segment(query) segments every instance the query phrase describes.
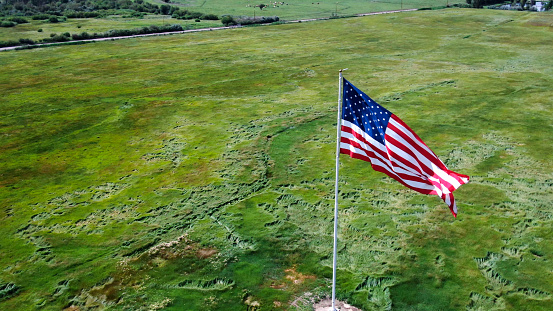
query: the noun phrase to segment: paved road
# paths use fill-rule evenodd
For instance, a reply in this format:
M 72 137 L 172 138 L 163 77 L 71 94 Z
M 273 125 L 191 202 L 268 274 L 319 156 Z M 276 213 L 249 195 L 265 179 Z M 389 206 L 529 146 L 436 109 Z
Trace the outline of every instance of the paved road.
M 145 37 L 152 36 L 158 36 L 178 34 L 187 33 L 209 31 L 229 29 L 239 28 L 243 26 L 227 26 L 229 27 L 221 26 L 223 27 L 204 28 L 200 29 L 184 30 L 180 31 L 159 33 L 145 34 L 126 36 L 113 37 L 90 39 L 74 41 L 68 41 L 64 43 L 89 42 L 95 42 L 115 40 L 131 38 Z M 406 9 L 404 10 L 400 10 L 366 13 L 357 14 L 354 16 L 364 16 L 386 14 L 404 12 L 412 11 L 416 11 L 418 9 Z M 294 23 L 307 22 L 321 20 L 326 20 L 329 18 L 318 18 L 314 19 L 305 19 L 289 21 L 286 21 L 286 23 Z M 6 47 L 0 48 L 0 51 L 5 51 L 14 50 L 23 46 L 14 46 L 12 47 Z M 45 43 L 34 45 L 37 46 L 44 47 L 52 45 L 58 45 L 61 43 Z M 264 25 L 270 25 L 269 23 Z

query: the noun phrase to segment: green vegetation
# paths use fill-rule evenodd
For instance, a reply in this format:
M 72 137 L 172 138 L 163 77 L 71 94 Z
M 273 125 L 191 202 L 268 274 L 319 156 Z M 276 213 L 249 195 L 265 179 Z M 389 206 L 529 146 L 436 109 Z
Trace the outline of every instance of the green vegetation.
M 114 1 L 78 0 L 72 2 L 52 0 L 40 0 L 23 2 L 10 0 L 0 2 L 0 16 L 4 16 L 0 21 L 0 28 L 13 28 L 19 24 L 29 23 L 29 21 L 19 15 L 31 16 L 35 22 L 26 27 L 19 27 L 12 31 L 0 31 L 0 47 L 34 44 L 38 43 L 61 42 L 91 38 L 110 37 L 122 35 L 152 33 L 151 30 L 157 30 L 161 33 L 165 29 L 185 29 L 219 26 L 220 24 L 212 21 L 218 21 L 219 17 L 215 14 L 194 12 L 165 4 L 160 6 L 140 0 L 133 1 L 129 0 Z M 127 27 L 137 20 L 145 19 L 146 15 L 151 22 L 152 17 L 162 20 L 161 25 L 140 23 L 139 28 L 130 29 L 126 28 L 121 29 L 121 24 L 114 18 L 123 18 Z M 43 32 L 43 24 L 57 25 L 62 23 L 62 27 L 45 27 L 62 29 L 66 36 L 51 32 L 49 37 L 38 37 L 37 33 Z M 94 32 L 79 31 L 75 33 L 70 33 L 76 22 L 79 29 L 85 24 L 91 24 Z M 193 20 L 195 24 L 184 25 L 180 22 L 168 26 L 166 22 L 172 19 L 177 20 Z M 99 32 L 95 28 L 107 22 L 111 28 Z M 97 18 L 103 20 L 90 22 L 86 19 Z M 74 23 L 67 23 L 69 18 Z M 16 36 L 26 34 L 26 37 Z M 3 41 L 1 37 L 8 37 Z
M 310 302 L 330 294 L 336 105 L 338 69 L 347 68 L 346 77 L 408 123 L 451 169 L 471 176 L 471 182 L 456 191 L 460 214 L 455 220 L 438 197 L 421 195 L 372 170 L 366 162 L 341 157 L 338 297 L 365 310 L 468 310 L 553 310 L 551 273 L 553 221 L 552 102 L 553 61 L 551 53 L 553 13 L 535 14 L 524 12 L 455 9 L 414 12 L 294 24 L 113 41 L 92 44 L 0 53 L 0 111 L 0 309 L 11 310 L 157 310 L 309 310 Z
M 191 29 L 217 27 L 222 25 L 220 21 L 202 20 L 199 24 L 193 20 L 180 20 L 166 16 L 154 15 L 147 15 L 142 18 L 125 18 L 121 16 L 111 16 L 106 18 L 82 19 L 67 19 L 67 22 L 53 24 L 40 21 L 31 20 L 26 24 L 21 24 L 11 28 L 0 28 L 0 41 L 18 40 L 20 38 L 25 38 L 37 41 L 45 38 L 49 38 L 51 34 L 59 34 L 67 32 L 71 34 L 78 34 L 85 32 L 90 34 L 99 33 L 103 33 L 112 30 L 128 30 L 138 28 L 154 26 L 174 25 L 175 24 L 181 25 L 185 29 Z
M 466 0 L 382 0 L 366 1 L 354 0 L 332 1 L 294 0 L 283 1 L 279 0 L 266 1 L 236 0 L 231 1 L 225 0 L 171 0 L 171 5 L 180 5 L 185 7 L 190 10 L 205 13 L 212 13 L 220 16 L 224 15 L 243 16 L 277 16 L 282 20 L 291 20 L 311 18 L 328 18 L 334 16 L 350 16 L 355 14 L 393 10 L 419 8 L 427 8 L 451 6 L 455 4 L 466 4 Z M 157 3 L 163 3 L 162 0 L 151 0 Z M 265 5 L 261 10 L 260 5 Z
M 248 25 L 280 21 L 280 16 L 266 13 L 273 10 L 288 19 L 307 18 L 336 18 L 361 13 L 409 8 L 426 8 L 458 5 L 457 1 L 429 2 L 422 0 L 409 0 L 397 2 L 370 2 L 348 1 L 337 3 L 313 2 L 309 4 L 303 0 L 288 2 L 270 2 L 271 5 L 260 4 L 254 5 L 247 1 L 234 2 L 215 0 L 206 5 L 206 1 L 197 7 L 192 3 L 172 3 L 168 0 L 161 1 L 161 6 L 140 0 L 105 1 L 89 0 L 77 0 L 72 2 L 52 0 L 42 0 L 22 2 L 11 0 L 6 0 L 0 3 L 0 16 L 6 16 L 0 20 L 0 47 L 52 42 L 65 42 L 69 38 L 86 38 L 109 37 L 104 34 L 125 31 L 137 33 L 136 28 L 165 26 L 166 24 L 179 25 L 185 29 L 209 28 L 219 26 L 219 16 L 212 12 L 220 12 L 222 25 Z M 32 25 L 22 26 L 29 21 L 19 15 L 31 16 Z M 42 33 L 46 28 L 50 37 L 45 37 Z M 90 26 L 88 30 L 79 30 L 86 25 Z M 69 33 L 68 37 L 59 35 L 59 33 Z M 180 20 L 192 21 L 184 23 Z

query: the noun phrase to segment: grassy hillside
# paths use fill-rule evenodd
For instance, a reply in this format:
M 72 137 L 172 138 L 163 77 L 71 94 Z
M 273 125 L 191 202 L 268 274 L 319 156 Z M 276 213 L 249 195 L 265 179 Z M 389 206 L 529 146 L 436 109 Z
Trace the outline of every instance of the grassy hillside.
M 120 310 L 256 310 L 309 310 L 310 301 L 330 294 L 335 134 L 338 69 L 349 68 L 345 77 L 408 123 L 451 169 L 471 176 L 471 182 L 456 191 L 460 215 L 454 219 L 440 198 L 421 195 L 372 170 L 367 163 L 342 156 L 340 188 L 340 237 L 338 297 L 365 310 L 470 310 L 551 310 L 553 306 L 551 275 L 553 214 L 552 103 L 553 61 L 551 51 L 553 15 L 477 10 L 440 10 L 170 36 L 0 53 L 0 250 L 0 310 L 89 310 L 94 308 Z

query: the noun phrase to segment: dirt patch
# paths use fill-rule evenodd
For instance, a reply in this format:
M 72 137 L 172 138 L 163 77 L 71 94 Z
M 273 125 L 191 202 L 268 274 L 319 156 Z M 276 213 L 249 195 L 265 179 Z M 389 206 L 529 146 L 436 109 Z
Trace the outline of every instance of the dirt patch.
M 218 253 L 218 252 L 216 249 L 212 248 L 206 248 L 204 249 L 199 249 L 197 252 L 197 257 L 201 259 L 205 259 L 209 258 Z
M 313 305 L 315 311 L 332 311 L 332 300 L 328 298 L 327 298 L 318 302 Z M 343 302 L 336 300 L 335 302 L 335 306 L 336 310 L 343 311 L 363 311 L 360 309 Z
M 297 272 L 296 267 L 291 267 L 293 268 L 287 269 L 285 270 L 286 274 L 286 279 L 290 280 L 293 284 L 301 284 L 307 279 L 315 279 L 315 276 L 309 275 L 305 275 L 301 273 Z

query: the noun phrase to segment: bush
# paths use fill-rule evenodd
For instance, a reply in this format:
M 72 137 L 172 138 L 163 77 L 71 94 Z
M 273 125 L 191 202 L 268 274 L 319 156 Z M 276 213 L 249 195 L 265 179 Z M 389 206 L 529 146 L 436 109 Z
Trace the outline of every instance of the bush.
M 50 38 L 51 43 L 52 42 L 65 42 L 70 40 L 70 37 L 68 37 L 64 35 L 56 35 Z
M 221 18 L 221 22 L 222 22 L 224 26 L 230 26 L 237 25 L 237 23 L 232 16 L 228 15 L 226 15 Z
M 46 20 L 50 18 L 51 17 L 47 14 L 40 14 L 32 16 L 32 19 L 35 20 Z
M 58 18 L 56 16 L 53 16 L 49 17 L 48 21 L 51 23 L 56 23 L 60 22 Z
M 0 23 L 0 27 L 13 27 L 17 25 L 17 23 L 10 21 L 1 21 Z
M 201 19 L 206 20 L 217 20 L 220 18 L 217 15 L 213 14 L 207 14 L 203 15 Z
M 35 44 L 35 41 L 31 39 L 25 39 L 21 38 L 20 40 L 19 38 L 19 43 L 24 44 L 32 45 Z
M 82 32 L 81 34 L 73 34 L 72 37 L 73 40 L 83 40 L 90 39 L 93 37 L 86 32 Z
M 110 30 L 102 34 L 96 35 L 95 33 L 94 37 L 111 37 L 128 36 L 142 34 L 160 33 L 178 31 L 182 31 L 183 29 L 181 25 L 177 24 L 167 25 L 159 26 L 153 25 L 146 27 L 132 29 L 114 30 Z
M 29 23 L 29 21 L 24 18 L 20 17 L 11 17 L 13 18 L 9 18 L 8 20 L 16 23 L 19 24 Z
M 11 41 L 0 41 L 0 47 L 6 47 L 17 46 L 21 44 L 17 41 L 9 40 Z
M 256 18 L 245 16 L 239 16 L 241 17 L 236 17 L 234 18 L 235 22 L 242 25 L 246 25 L 261 24 L 277 22 L 279 21 L 279 17 L 278 16 L 266 17 L 256 17 Z
M 171 6 L 169 5 L 161 5 L 160 7 L 160 11 L 162 15 L 166 15 L 170 13 L 171 9 Z
M 192 19 L 200 19 L 203 15 L 202 13 L 196 12 L 189 12 L 189 13 L 185 15 L 185 19 L 189 20 Z
M 94 18 L 100 16 L 100 13 L 98 12 L 83 12 L 67 11 L 69 12 L 64 12 L 64 16 L 68 18 Z
M 133 12 L 130 16 L 131 17 L 138 18 L 142 19 L 147 14 L 143 12 L 138 12 L 137 11 Z
M 41 28 L 36 31 L 40 32 L 43 32 L 43 29 Z

